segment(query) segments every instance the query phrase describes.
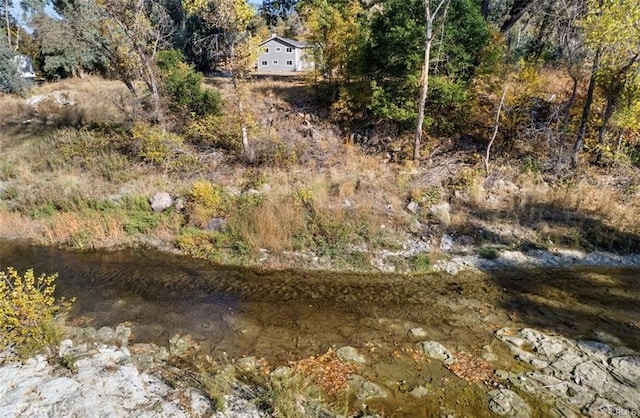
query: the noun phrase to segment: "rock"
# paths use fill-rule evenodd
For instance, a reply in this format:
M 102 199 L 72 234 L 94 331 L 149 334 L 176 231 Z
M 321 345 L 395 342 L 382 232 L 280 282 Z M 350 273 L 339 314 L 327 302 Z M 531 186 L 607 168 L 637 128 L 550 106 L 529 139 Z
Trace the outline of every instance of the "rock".
M 548 413 L 549 418 L 578 418 L 578 414 L 577 414 L 569 408 L 563 405 L 557 405 L 549 410 Z
M 450 215 L 451 208 L 449 202 L 441 202 L 443 203 L 435 204 L 429 207 L 428 213 L 430 217 L 436 220 L 442 224 L 447 225 L 451 222 L 451 213 Z
M 368 381 L 361 376 L 357 375 L 353 375 L 349 377 L 349 385 L 354 393 L 355 393 L 358 400 L 367 400 L 375 398 L 388 398 L 388 391 L 381 386 L 372 382 Z
M 415 398 L 422 398 L 428 395 L 429 393 L 428 389 L 426 387 L 422 386 L 417 386 L 409 392 L 410 395 Z
M 336 352 L 337 357 L 342 361 L 348 363 L 355 363 L 362 364 L 366 363 L 365 357 L 361 354 L 353 347 L 347 346 L 339 348 Z
M 640 356 L 623 356 L 621 357 L 617 357 L 610 359 L 609 364 L 611 369 L 611 373 L 617 380 L 634 388 L 640 388 Z
M 53 377 L 42 382 L 39 386 L 39 394 L 45 404 L 55 404 L 70 396 L 77 396 L 76 393 L 80 388 L 80 384 L 75 380 L 65 377 Z
M 158 192 L 152 196 L 149 200 L 149 202 L 154 212 L 159 213 L 165 210 L 170 207 L 173 203 L 173 199 L 168 193 L 164 192 Z
M 249 357 L 244 357 L 236 361 L 235 365 L 240 371 L 247 372 L 251 372 L 257 369 L 257 360 L 255 357 L 251 356 Z
M 448 234 L 444 234 L 441 239 L 440 242 L 440 249 L 445 252 L 450 252 L 453 248 L 454 244 L 454 240 L 452 236 Z
M 73 341 L 68 339 L 64 339 L 66 340 L 61 341 L 59 345 L 58 355 L 62 358 L 63 357 L 72 350 L 73 346 Z
M 73 416 L 153 417 L 158 416 L 185 417 L 194 416 L 212 416 L 213 406 L 207 397 L 188 383 L 172 389 L 157 373 L 166 366 L 163 361 L 164 356 L 156 357 L 154 353 L 167 352 L 161 348 L 150 349 L 140 346 L 134 346 L 134 356 L 143 355 L 144 360 L 134 359 L 127 348 L 101 344 L 102 339 L 88 343 L 75 343 L 71 340 L 66 340 L 59 345 L 58 351 L 75 357 L 75 371 L 70 373 L 68 369 L 49 365 L 43 356 L 38 356 L 21 363 L 5 363 L 0 366 L 0 417 L 24 416 L 35 417 L 58 416 L 62 417 Z M 118 326 L 115 331 L 106 327 L 99 330 L 85 333 L 72 329 L 76 335 L 90 335 L 103 337 L 128 338 L 128 327 Z M 264 417 L 253 405 L 248 405 L 233 411 L 233 417 Z M 228 406 L 241 404 L 238 392 L 233 389 L 225 395 Z M 149 367 L 145 371 L 138 367 Z
M 270 374 L 270 380 L 273 381 L 282 381 L 289 377 L 293 374 L 293 369 L 292 371 L 291 367 L 285 366 L 280 366 L 273 370 Z
M 571 378 L 571 374 L 577 365 L 586 361 L 585 357 L 569 352 L 565 353 L 559 359 L 549 365 L 553 374 L 553 375 L 564 380 L 568 380 Z
M 531 408 L 514 392 L 507 389 L 497 389 L 489 392 L 489 409 L 493 412 L 501 416 L 520 418 L 531 417 Z
M 455 363 L 457 361 L 454 355 L 440 343 L 435 341 L 423 341 L 418 344 L 418 348 L 424 352 L 427 356 L 439 360 L 448 365 Z
M 428 336 L 428 333 L 423 328 L 417 327 L 418 328 L 413 328 L 408 331 L 408 335 L 410 338 L 415 340 L 422 339 Z
M 102 327 L 97 331 L 96 338 L 97 339 L 101 342 L 105 344 L 111 343 L 114 340 L 115 334 L 114 330 L 108 327 Z
M 609 376 L 606 370 L 592 361 L 588 361 L 577 365 L 573 373 L 573 379 L 576 384 L 590 388 L 600 395 L 604 394 L 607 388 L 607 381 Z
M 419 210 L 419 206 L 416 202 L 412 201 L 406 206 L 407 211 L 408 211 L 413 214 L 417 214 Z
M 174 207 L 176 211 L 181 212 L 185 207 L 185 199 L 181 197 L 180 197 L 175 200 Z
M 608 418 L 618 416 L 633 416 L 628 411 L 616 404 L 605 399 L 601 398 L 598 398 L 588 406 L 582 409 L 582 413 L 589 417 L 596 418 Z
M 499 369 L 494 372 L 494 376 L 498 379 L 502 380 L 506 380 L 510 377 L 510 373 L 508 371 L 500 369 Z
M 409 229 L 411 233 L 416 234 L 420 233 L 422 229 L 422 225 L 417 219 L 413 219 L 415 220 L 412 220 L 409 226 Z
M 222 232 L 224 231 L 226 225 L 226 221 L 224 218 L 216 217 L 217 218 L 213 218 L 207 222 L 205 229 L 209 231 Z
M 598 340 L 611 344 L 621 346 L 619 345 L 623 345 L 623 342 L 617 337 L 611 334 L 604 331 L 597 331 L 594 333 Z M 606 265 L 606 263 L 595 263 L 598 264 Z
M 584 352 L 589 355 L 599 357 L 597 358 L 606 359 L 612 352 L 612 347 L 604 343 L 597 341 L 583 340 L 579 340 L 577 343 L 578 347 Z

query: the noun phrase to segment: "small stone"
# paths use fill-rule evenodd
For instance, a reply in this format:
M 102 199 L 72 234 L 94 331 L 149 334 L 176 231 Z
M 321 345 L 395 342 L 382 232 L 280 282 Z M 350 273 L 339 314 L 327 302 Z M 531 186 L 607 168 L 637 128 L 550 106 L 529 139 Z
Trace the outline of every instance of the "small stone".
M 345 346 L 336 350 L 336 354 L 339 359 L 344 362 L 351 363 L 355 363 L 362 364 L 366 363 L 365 357 L 358 352 L 354 347 Z
M 108 327 L 101 327 L 97 332 L 96 338 L 100 341 L 104 343 L 109 343 L 113 341 L 115 335 L 114 330 Z
M 415 202 L 411 201 L 406 207 L 407 211 L 408 211 L 413 214 L 417 214 L 419 210 L 419 205 Z
M 436 220 L 442 224 L 447 225 L 451 222 L 451 217 L 450 213 L 451 209 L 449 202 L 443 202 L 438 204 L 435 204 L 429 207 L 428 213 L 430 217 Z
M 413 339 L 422 339 L 428 336 L 428 333 L 423 328 L 417 327 L 418 328 L 413 328 L 408 331 L 408 336 Z
M 222 232 L 224 231 L 226 225 L 226 221 L 224 218 L 216 217 L 217 218 L 213 218 L 207 222 L 206 227 L 205 229 L 209 231 Z
M 506 380 L 509 378 L 509 372 L 505 370 L 499 369 L 494 372 L 494 375 L 497 379 Z
M 58 349 L 59 357 L 62 357 L 66 355 L 73 347 L 73 343 L 70 339 L 66 339 L 62 341 L 61 341 L 59 345 L 59 351 Z
M 158 192 L 152 196 L 149 200 L 149 202 L 154 212 L 158 213 L 163 211 L 170 207 L 173 203 L 173 199 L 168 193 L 164 192 Z
M 426 387 L 422 386 L 418 386 L 411 390 L 410 395 L 415 398 L 422 398 L 428 395 L 429 393 L 428 389 Z
M 454 240 L 452 236 L 448 234 L 444 234 L 441 239 L 440 242 L 440 249 L 445 252 L 448 252 L 452 251 L 454 244 Z
M 254 371 L 257 367 L 257 361 L 255 357 L 251 356 L 249 357 L 244 357 L 236 361 L 235 365 L 240 371 L 249 372 Z
M 185 202 L 184 198 L 180 197 L 175 200 L 174 206 L 176 211 L 181 212 L 185 207 Z
M 419 234 L 422 229 L 422 224 L 417 220 L 415 219 L 410 223 L 409 228 L 410 232 L 414 234 Z
M 349 384 L 352 389 L 355 393 L 358 400 L 368 400 L 374 398 L 388 398 L 388 392 L 381 386 L 377 384 L 368 381 L 361 376 L 354 375 L 349 378 Z
M 270 374 L 270 379 L 273 381 L 281 381 L 289 377 L 293 374 L 293 369 L 292 371 L 291 367 L 285 366 L 280 366 L 273 370 Z
M 453 354 L 440 343 L 435 341 L 424 341 L 418 344 L 418 348 L 422 350 L 426 355 L 432 358 L 439 360 L 448 365 L 455 363 L 457 360 Z

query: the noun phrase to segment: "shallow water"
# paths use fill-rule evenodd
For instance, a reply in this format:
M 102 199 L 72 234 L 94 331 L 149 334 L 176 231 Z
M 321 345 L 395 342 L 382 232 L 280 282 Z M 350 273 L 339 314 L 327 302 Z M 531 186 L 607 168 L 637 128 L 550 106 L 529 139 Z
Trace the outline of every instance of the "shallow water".
M 233 359 L 252 354 L 277 364 L 326 351 L 329 347 L 354 346 L 375 360 L 360 373 L 393 389 L 390 398 L 375 405 L 393 416 L 435 416 L 452 411 L 471 416 L 486 416 L 486 388 L 457 380 L 437 362 L 422 364 L 394 354 L 416 346 L 407 331 L 419 326 L 428 332 L 428 340 L 438 341 L 454 351 L 466 351 L 480 356 L 483 346 L 491 343 L 494 331 L 505 326 L 522 327 L 529 326 L 573 337 L 619 338 L 621 344 L 640 349 L 640 291 L 638 270 L 607 269 L 514 270 L 488 273 L 464 272 L 455 277 L 434 274 L 421 276 L 367 275 L 288 271 L 270 272 L 213 266 L 203 262 L 149 250 L 78 253 L 11 242 L 0 242 L 0 267 L 13 266 L 21 271 L 33 267 L 37 274 L 59 272 L 58 291 L 60 295 L 78 297 L 70 320 L 77 323 L 97 327 L 129 322 L 133 330 L 132 342 L 153 342 L 165 345 L 173 334 L 190 334 L 215 354 L 225 353 Z M 433 388 L 428 398 L 415 402 L 403 389 L 418 384 Z

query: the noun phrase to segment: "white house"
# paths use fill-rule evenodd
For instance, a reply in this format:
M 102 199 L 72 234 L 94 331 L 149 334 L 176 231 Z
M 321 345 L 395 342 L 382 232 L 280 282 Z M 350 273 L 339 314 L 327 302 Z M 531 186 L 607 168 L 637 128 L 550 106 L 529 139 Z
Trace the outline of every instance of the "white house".
M 302 42 L 278 36 L 274 34 L 269 38 L 261 43 L 257 65 L 257 69 L 259 73 L 280 72 L 298 72 L 313 69 L 313 62 L 311 58 L 311 48 Z

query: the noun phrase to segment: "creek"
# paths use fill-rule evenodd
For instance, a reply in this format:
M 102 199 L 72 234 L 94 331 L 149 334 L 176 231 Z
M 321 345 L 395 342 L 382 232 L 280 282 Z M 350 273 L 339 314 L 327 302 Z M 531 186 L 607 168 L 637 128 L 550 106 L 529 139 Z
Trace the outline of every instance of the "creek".
M 437 361 L 416 365 L 415 359 L 397 354 L 409 351 L 421 340 L 438 341 L 455 353 L 464 351 L 481 357 L 489 345 L 495 346 L 494 331 L 504 327 L 532 327 L 572 338 L 608 339 L 635 350 L 640 349 L 640 271 L 631 269 L 571 268 L 539 270 L 522 269 L 494 272 L 462 272 L 456 276 L 429 274 L 412 276 L 351 274 L 310 271 L 267 271 L 220 266 L 148 249 L 133 249 L 111 252 L 71 252 L 13 242 L 0 242 L 0 268 L 11 266 L 21 271 L 32 267 L 37 274 L 58 272 L 57 291 L 60 295 L 78 298 L 68 321 L 76 325 L 99 327 L 127 323 L 133 330 L 131 342 L 151 342 L 166 346 L 173 334 L 189 334 L 215 355 L 233 359 L 249 356 L 267 359 L 270 364 L 279 364 L 324 352 L 331 347 L 353 346 L 373 359 L 360 374 L 389 388 L 391 394 L 385 399 L 371 402 L 372 408 L 385 411 L 390 416 L 435 416 L 451 412 L 471 416 L 488 416 L 486 388 L 457 379 Z M 417 401 L 406 393 L 417 384 L 430 387 L 430 395 Z M 419 328 L 428 336 L 419 340 L 409 331 Z M 536 415 L 545 415 L 533 405 Z

